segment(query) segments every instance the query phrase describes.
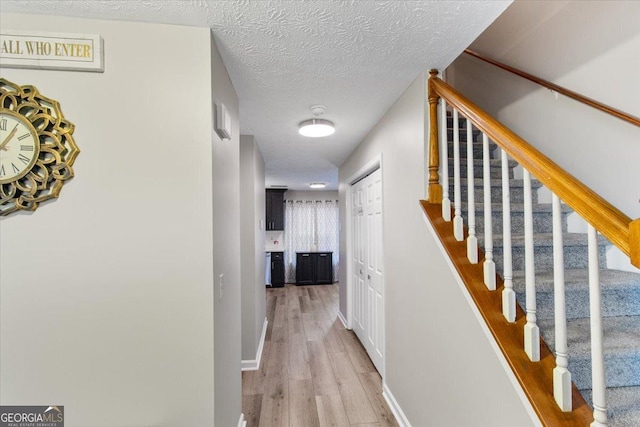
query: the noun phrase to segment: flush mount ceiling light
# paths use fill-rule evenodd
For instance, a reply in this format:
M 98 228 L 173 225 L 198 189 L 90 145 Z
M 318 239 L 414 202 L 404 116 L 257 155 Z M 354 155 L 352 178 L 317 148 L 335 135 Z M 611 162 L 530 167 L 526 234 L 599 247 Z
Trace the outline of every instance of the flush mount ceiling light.
M 319 189 L 327 187 L 325 183 L 310 183 L 310 188 L 315 189 Z
M 325 119 L 315 118 L 313 119 L 305 120 L 299 124 L 299 133 L 304 136 L 311 137 L 322 137 L 331 135 L 335 132 L 334 123 Z M 315 105 L 310 107 L 311 112 L 317 117 L 323 115 L 326 108 L 322 105 Z

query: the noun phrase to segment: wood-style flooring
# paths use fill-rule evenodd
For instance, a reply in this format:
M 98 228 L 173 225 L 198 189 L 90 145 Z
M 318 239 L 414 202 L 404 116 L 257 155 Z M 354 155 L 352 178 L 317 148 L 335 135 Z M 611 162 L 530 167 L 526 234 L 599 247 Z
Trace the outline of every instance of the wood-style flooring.
M 345 329 L 337 317 L 338 307 L 338 285 L 297 286 L 288 284 L 283 288 L 267 289 L 267 313 L 268 325 L 260 369 L 253 371 L 245 371 L 242 376 L 243 394 L 243 410 L 248 427 L 337 427 L 348 426 L 371 427 L 397 426 L 395 419 L 382 395 L 381 378 L 355 334 Z

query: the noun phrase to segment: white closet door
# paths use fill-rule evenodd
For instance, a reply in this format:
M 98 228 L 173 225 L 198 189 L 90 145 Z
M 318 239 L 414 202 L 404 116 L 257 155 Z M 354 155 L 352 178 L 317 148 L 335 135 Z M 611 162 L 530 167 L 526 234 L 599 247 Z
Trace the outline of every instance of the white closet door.
M 365 336 L 365 324 L 363 299 L 365 293 L 363 276 L 364 277 L 365 264 L 363 240 L 364 232 L 364 211 L 363 207 L 364 193 L 364 187 L 361 180 L 352 187 L 352 231 L 353 235 L 352 268 L 353 274 L 352 281 L 354 288 L 354 307 L 353 305 L 354 330 L 359 337 Z
M 354 254 L 353 283 L 355 287 L 354 298 L 354 314 L 355 324 L 354 330 L 363 344 L 376 368 L 382 373 L 384 353 L 384 299 L 382 225 L 382 190 L 381 171 L 379 169 L 354 185 L 352 190 L 353 202 L 352 206 Z

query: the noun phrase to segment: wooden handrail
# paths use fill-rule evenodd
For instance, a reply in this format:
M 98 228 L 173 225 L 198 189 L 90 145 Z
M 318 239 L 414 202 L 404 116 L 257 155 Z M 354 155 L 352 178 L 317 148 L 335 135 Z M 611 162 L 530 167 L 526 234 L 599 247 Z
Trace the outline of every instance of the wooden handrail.
M 634 125 L 640 127 L 640 118 L 634 116 L 590 98 L 581 95 L 575 92 L 558 85 L 515 68 L 494 60 L 469 49 L 465 49 L 465 53 L 512 73 L 552 90 L 611 115 Z
M 630 258 L 633 265 L 640 267 L 640 256 L 637 249 L 640 243 L 637 238 L 638 232 L 635 220 L 632 231 L 632 220 L 627 216 L 536 149 L 508 128 L 474 104 L 446 83 L 433 75 L 429 80 L 430 98 L 442 97 L 472 122 L 474 126 L 483 132 L 542 183 L 601 233 Z M 428 142 L 437 144 L 437 140 Z

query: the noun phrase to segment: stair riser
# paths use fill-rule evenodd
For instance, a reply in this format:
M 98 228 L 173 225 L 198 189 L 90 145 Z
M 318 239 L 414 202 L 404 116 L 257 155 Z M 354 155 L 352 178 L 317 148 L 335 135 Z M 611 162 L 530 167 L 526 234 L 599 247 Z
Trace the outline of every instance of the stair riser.
M 460 129 L 466 129 L 466 118 L 462 116 L 459 115 L 458 121 Z M 454 121 L 452 116 L 448 116 L 447 119 L 447 128 L 449 129 L 453 129 L 453 125 Z
M 475 160 L 483 160 L 483 144 L 480 140 L 480 142 L 473 142 L 472 153 Z M 494 144 L 489 144 L 489 155 L 490 159 L 497 160 L 499 159 L 499 152 L 495 149 L 498 147 Z M 467 155 L 467 146 L 466 142 L 461 140 L 459 144 L 460 150 L 460 159 L 466 159 Z M 449 141 L 447 148 L 447 156 L 452 162 L 454 158 L 453 142 Z
M 520 204 L 524 203 L 524 187 L 514 187 L 509 190 L 511 204 Z M 502 203 L 502 186 L 491 186 L 491 203 Z M 474 187 L 474 201 L 481 204 L 484 200 L 484 195 L 483 186 L 477 183 Z M 461 181 L 461 201 L 465 201 L 468 200 L 467 186 L 465 182 Z M 538 202 L 538 196 L 537 191 L 534 187 L 532 190 L 532 203 L 534 204 Z M 454 198 L 453 185 L 450 185 L 449 192 L 449 199 L 453 202 Z
M 586 245 L 573 245 L 564 247 L 564 261 L 565 268 L 572 269 L 588 268 L 588 249 Z M 550 246 L 534 246 L 535 260 L 535 267 L 536 271 L 544 271 L 553 269 L 553 248 Z M 523 246 L 516 246 L 512 248 L 512 256 L 513 270 L 525 270 L 525 251 Z M 496 263 L 496 270 L 501 276 L 504 269 L 503 264 L 503 249 L 501 245 L 494 244 L 494 259 Z M 606 268 L 606 246 L 603 245 L 599 247 L 599 254 L 600 268 Z
M 459 141 L 461 142 L 465 142 L 467 141 L 467 137 L 466 126 L 464 127 L 460 127 L 459 132 Z M 482 137 L 480 132 L 476 131 L 474 131 L 472 135 L 472 141 L 477 141 L 482 142 Z M 453 140 L 454 132 L 453 128 L 448 128 L 447 131 L 447 140 L 452 142 Z
M 552 212 L 533 212 L 532 218 L 533 220 L 533 229 L 534 233 L 549 233 L 553 231 Z M 524 212 L 511 212 L 511 229 L 512 235 L 524 234 Z M 503 213 L 494 211 L 492 215 L 492 226 L 494 234 L 502 234 L 503 226 Z M 476 235 L 484 234 L 484 211 L 476 211 Z M 567 223 L 566 219 L 569 213 L 562 213 L 562 230 L 567 232 Z M 464 224 L 468 226 L 468 215 L 467 211 L 463 210 Z
M 640 352 L 628 354 L 605 353 L 605 361 L 606 387 L 623 387 L 636 386 L 640 385 Z M 571 355 L 571 346 L 569 346 L 569 369 L 572 374 L 572 379 L 578 389 L 591 389 L 592 385 L 591 366 L 590 357 L 576 357 Z
M 502 172 L 501 167 L 498 163 L 498 165 L 490 165 L 490 175 L 491 179 L 502 179 Z M 484 173 L 482 165 L 474 165 L 473 174 L 474 178 L 484 178 L 483 172 Z M 469 176 L 467 173 L 467 166 L 466 162 L 461 162 L 460 176 L 465 179 Z M 450 160 L 449 165 L 449 172 L 450 180 L 453 175 L 454 167 L 454 162 Z M 509 171 L 509 178 L 513 178 L 513 171 L 511 168 Z
M 603 317 L 624 316 L 640 316 L 640 288 L 619 290 L 617 289 L 607 289 L 604 286 L 601 292 L 602 310 Z M 565 295 L 565 303 L 566 315 L 568 319 L 586 318 L 590 318 L 589 305 L 589 297 L 588 284 L 586 283 L 579 289 L 566 290 Z M 538 319 L 554 319 L 554 294 L 551 292 L 540 292 L 536 292 L 537 314 Z M 517 299 L 521 306 L 525 307 L 525 295 L 524 290 L 526 284 L 514 281 L 514 286 L 516 290 Z

